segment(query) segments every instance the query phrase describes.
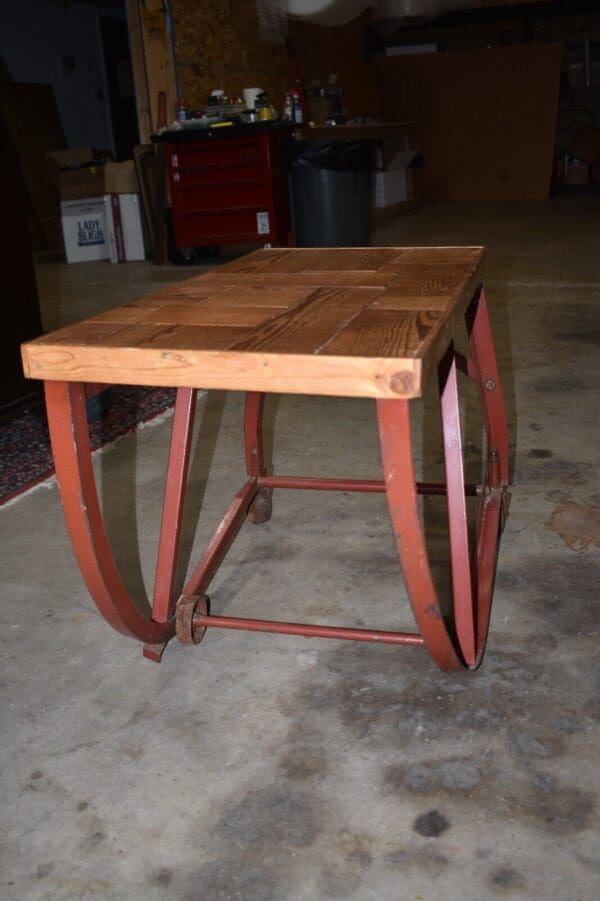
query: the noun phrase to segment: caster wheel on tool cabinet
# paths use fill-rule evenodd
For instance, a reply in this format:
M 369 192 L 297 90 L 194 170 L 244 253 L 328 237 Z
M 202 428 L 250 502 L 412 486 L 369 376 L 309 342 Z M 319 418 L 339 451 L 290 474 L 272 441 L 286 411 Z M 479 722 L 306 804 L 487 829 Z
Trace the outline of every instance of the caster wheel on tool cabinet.
M 171 246 L 169 249 L 169 259 L 172 264 L 177 265 L 186 265 L 209 264 L 218 258 L 221 252 L 221 246 L 177 248 Z
M 195 248 L 198 256 L 198 262 L 203 263 L 210 263 L 215 260 L 220 256 L 222 248 L 219 246 L 215 245 L 213 246 L 204 246 Z
M 170 246 L 168 251 L 169 261 L 174 265 L 195 265 L 199 260 L 199 256 L 196 248 L 178 248 Z
M 267 522 L 271 519 L 272 511 L 272 490 L 261 488 L 256 494 L 248 509 L 247 519 L 254 524 L 259 524 Z

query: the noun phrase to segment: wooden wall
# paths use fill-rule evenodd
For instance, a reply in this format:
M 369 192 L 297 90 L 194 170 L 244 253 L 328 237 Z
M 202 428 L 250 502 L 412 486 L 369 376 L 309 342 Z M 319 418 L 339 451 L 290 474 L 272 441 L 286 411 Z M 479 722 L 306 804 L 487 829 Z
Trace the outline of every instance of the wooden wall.
M 208 94 L 215 88 L 223 89 L 231 97 L 238 97 L 244 87 L 263 87 L 279 113 L 283 106 L 285 90 L 293 84 L 292 68 L 285 45 L 264 42 L 259 36 L 255 4 L 253 0 L 172 0 L 176 53 L 176 70 L 180 96 L 190 109 L 205 106 Z M 380 114 L 379 93 L 373 68 L 365 59 L 364 34 L 366 20 L 364 16 L 341 28 L 325 28 L 297 21 L 289 22 L 289 41 L 292 52 L 298 59 L 306 85 L 316 78 L 325 83 L 330 73 L 338 73 L 338 82 L 344 92 L 344 105 L 351 116 Z
M 380 62 L 384 113 L 387 120 L 420 119 L 420 147 L 426 167 L 415 171 L 418 196 L 424 199 L 451 200 L 545 199 L 548 195 L 552 165 L 560 73 L 561 44 L 530 45 L 389 58 Z

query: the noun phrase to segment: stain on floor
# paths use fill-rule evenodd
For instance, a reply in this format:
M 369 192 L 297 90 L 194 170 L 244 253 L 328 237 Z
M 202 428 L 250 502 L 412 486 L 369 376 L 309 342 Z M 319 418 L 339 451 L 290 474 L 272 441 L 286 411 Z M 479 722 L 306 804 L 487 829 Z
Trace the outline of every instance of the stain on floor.
M 315 800 L 309 793 L 304 793 L 285 786 L 278 787 L 275 786 L 248 792 L 241 801 L 223 815 L 216 828 L 222 837 L 243 847 L 258 845 L 269 842 L 293 848 L 306 847 L 314 842 L 320 829 Z
M 556 508 L 546 523 L 547 527 L 558 534 L 569 548 L 575 551 L 585 550 L 590 547 L 600 548 L 600 506 L 592 506 L 573 502 L 569 502 Z

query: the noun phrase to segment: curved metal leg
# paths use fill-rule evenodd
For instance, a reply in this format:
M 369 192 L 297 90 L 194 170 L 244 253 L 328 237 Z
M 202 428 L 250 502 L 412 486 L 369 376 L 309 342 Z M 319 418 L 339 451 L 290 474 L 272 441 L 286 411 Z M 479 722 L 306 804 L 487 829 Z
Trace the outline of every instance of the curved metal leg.
M 107 538 L 97 493 L 91 457 L 84 385 L 59 382 L 46 382 L 45 387 L 49 429 L 61 499 L 68 530 L 77 560 L 87 586 L 101 614 L 121 634 L 155 645 L 168 641 L 174 633 L 174 622 L 156 622 L 139 610 L 125 587 L 117 570 Z
M 460 669 L 464 665 L 455 648 L 441 613 L 429 565 L 424 535 L 419 513 L 412 450 L 409 402 L 405 400 L 377 400 L 377 411 L 382 461 L 388 507 L 398 553 L 411 604 L 419 631 L 432 657 L 442 670 L 449 671 Z
M 470 549 L 465 498 L 461 433 L 456 358 L 452 344 L 440 365 L 440 400 L 447 487 L 447 500 L 453 599 L 454 626 L 458 648 L 466 665 L 473 668 L 478 666 L 484 654 L 491 612 L 494 577 L 500 531 L 500 515 L 502 510 L 503 486 L 491 482 L 492 475 L 498 476 L 497 452 L 493 450 L 494 428 L 489 428 L 480 384 L 477 385 L 481 404 L 481 412 L 488 434 L 488 457 L 487 476 L 480 487 L 474 550 Z M 468 367 L 469 376 L 479 383 L 477 365 Z
M 509 482 L 509 445 L 507 420 L 486 300 L 483 286 L 481 286 L 467 312 L 466 319 L 472 354 L 472 359 L 468 374 L 476 384 L 480 402 L 481 413 L 486 432 L 488 456 L 486 481 L 482 493 L 476 531 L 476 556 L 473 567 L 476 598 L 477 667 L 483 657 L 490 621 L 493 587 L 499 538 L 507 511 L 509 497 L 506 488 Z
M 476 383 L 479 394 L 482 414 L 486 430 L 489 455 L 488 480 L 493 487 L 506 486 L 509 482 L 509 448 L 507 420 L 486 300 L 482 285 L 466 313 L 466 319 L 473 359 L 470 374 Z
M 443 620 L 431 574 L 417 502 L 417 489 L 413 465 L 408 401 L 379 399 L 377 405 L 381 450 L 387 499 L 401 565 L 418 627 L 428 649 L 440 669 L 476 668 L 483 658 L 490 619 L 494 578 L 506 485 L 508 481 L 508 429 L 485 297 L 481 287 L 467 312 L 466 317 L 473 357 L 470 361 L 456 354 L 451 343 L 439 367 L 441 416 L 444 448 L 453 597 L 453 639 Z M 474 550 L 470 550 L 466 509 L 457 374 L 457 358 L 461 369 L 476 383 L 482 417 L 487 435 L 487 473 L 479 491 L 480 503 L 477 518 Z

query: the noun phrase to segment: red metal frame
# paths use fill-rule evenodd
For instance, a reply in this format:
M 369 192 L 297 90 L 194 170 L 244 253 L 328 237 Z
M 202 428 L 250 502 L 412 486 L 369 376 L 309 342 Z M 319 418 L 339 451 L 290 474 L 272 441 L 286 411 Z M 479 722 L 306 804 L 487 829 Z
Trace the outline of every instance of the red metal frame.
M 426 647 L 441 670 L 477 667 L 483 656 L 489 625 L 494 577 L 508 469 L 508 432 L 485 297 L 480 288 L 465 317 L 473 356 L 469 359 L 456 353 L 451 342 L 439 365 L 440 404 L 446 475 L 446 483 L 417 483 L 414 472 L 409 401 L 380 399 L 376 403 L 384 480 L 310 478 L 268 475 L 262 436 L 264 394 L 247 393 L 244 422 L 247 481 L 238 492 L 210 543 L 186 584 L 176 606 L 174 586 L 197 391 L 183 388 L 177 392 L 151 613 L 141 613 L 118 576 L 106 536 L 94 481 L 85 404 L 86 385 L 47 381 L 45 388 L 52 447 L 66 521 L 75 553 L 87 585 L 102 615 L 120 632 L 143 642 L 145 656 L 158 661 L 175 630 L 175 610 L 183 605 L 177 633 L 183 640 L 198 642 L 207 628 L 225 628 Z M 247 517 L 258 523 L 270 517 L 270 491 L 274 488 L 374 492 L 385 493 L 402 571 L 419 632 L 413 633 L 359 629 L 211 615 L 204 593 Z M 429 563 L 417 496 L 425 494 L 446 495 L 447 501 L 453 597 L 453 615 L 446 621 L 439 604 Z M 463 372 L 476 383 L 487 440 L 487 472 L 481 485 L 464 483 L 457 371 Z M 469 547 L 466 496 L 479 496 L 474 548 Z

